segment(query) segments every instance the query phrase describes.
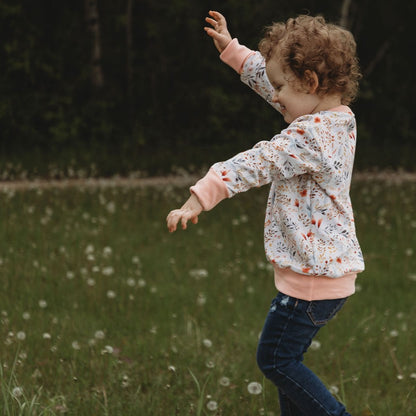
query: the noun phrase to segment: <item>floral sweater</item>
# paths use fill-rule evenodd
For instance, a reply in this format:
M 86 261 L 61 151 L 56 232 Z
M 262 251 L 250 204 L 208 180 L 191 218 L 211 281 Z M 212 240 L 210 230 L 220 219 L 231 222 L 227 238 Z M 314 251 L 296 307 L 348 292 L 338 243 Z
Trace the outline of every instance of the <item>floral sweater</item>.
M 353 214 L 349 193 L 356 142 L 356 121 L 349 107 L 341 106 L 334 109 L 300 117 L 295 120 L 285 129 L 268 141 L 261 141 L 251 149 L 243 152 L 226 161 L 214 164 L 206 176 L 190 189 L 198 198 L 205 210 L 210 210 L 223 199 L 259 186 L 271 184 L 266 210 L 264 237 L 266 256 L 275 267 L 275 282 L 277 289 L 288 295 L 307 300 L 330 299 L 350 296 L 354 291 L 356 274 L 364 269 L 363 257 L 356 236 Z M 241 46 L 235 38 L 222 53 L 221 58 L 241 74 L 241 80 L 270 102 L 273 92 L 265 71 L 265 62 L 261 55 Z

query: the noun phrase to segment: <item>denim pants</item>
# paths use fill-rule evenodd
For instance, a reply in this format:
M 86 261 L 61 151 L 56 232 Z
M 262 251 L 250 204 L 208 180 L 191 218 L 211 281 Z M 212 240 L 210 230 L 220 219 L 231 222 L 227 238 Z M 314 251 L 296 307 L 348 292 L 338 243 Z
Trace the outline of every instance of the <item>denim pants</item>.
M 279 293 L 273 301 L 269 312 L 259 341 L 257 353 L 257 362 L 264 375 L 278 387 L 281 412 L 281 416 L 351 416 L 346 410 L 344 406 L 334 398 L 319 378 L 302 363 L 304 354 L 307 350 L 316 334 L 343 306 L 347 298 L 331 300 L 307 301 L 298 299 Z

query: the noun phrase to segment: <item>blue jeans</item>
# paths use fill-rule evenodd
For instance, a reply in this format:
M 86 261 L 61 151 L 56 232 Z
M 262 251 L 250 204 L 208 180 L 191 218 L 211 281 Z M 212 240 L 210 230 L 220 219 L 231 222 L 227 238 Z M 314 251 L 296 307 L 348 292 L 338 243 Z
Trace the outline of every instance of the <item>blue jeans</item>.
M 279 293 L 273 301 L 264 326 L 257 350 L 257 360 L 259 367 L 267 378 L 271 380 L 278 388 L 281 412 L 281 416 L 351 416 L 346 410 L 344 405 L 336 400 L 317 376 L 302 363 L 304 354 L 310 345 L 314 336 L 343 306 L 347 298 L 331 300 L 307 301 L 298 299 Z

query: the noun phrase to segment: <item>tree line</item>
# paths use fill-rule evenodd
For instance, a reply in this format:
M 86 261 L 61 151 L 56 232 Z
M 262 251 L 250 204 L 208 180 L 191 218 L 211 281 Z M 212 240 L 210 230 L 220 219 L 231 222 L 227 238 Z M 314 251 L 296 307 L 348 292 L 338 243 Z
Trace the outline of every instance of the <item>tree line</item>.
M 227 18 L 231 34 L 252 49 L 256 48 L 266 25 L 301 13 L 322 14 L 329 20 L 349 28 L 356 37 L 363 76 L 359 98 L 352 106 L 357 116 L 359 131 L 356 164 L 361 170 L 382 167 L 414 169 L 416 131 L 413 124 L 414 74 L 410 67 L 411 55 L 415 49 L 415 36 L 411 33 L 416 2 L 380 0 L 375 8 L 371 0 L 245 0 L 191 0 L 60 0 L 0 0 L 0 167 L 18 163 L 30 172 L 48 172 L 48 167 L 78 166 L 100 175 L 141 171 L 149 174 L 166 173 L 177 167 L 193 170 L 230 156 L 276 134 L 284 125 L 278 114 L 240 82 L 237 74 L 220 62 L 217 51 L 203 30 L 205 16 L 209 9 L 220 10 Z

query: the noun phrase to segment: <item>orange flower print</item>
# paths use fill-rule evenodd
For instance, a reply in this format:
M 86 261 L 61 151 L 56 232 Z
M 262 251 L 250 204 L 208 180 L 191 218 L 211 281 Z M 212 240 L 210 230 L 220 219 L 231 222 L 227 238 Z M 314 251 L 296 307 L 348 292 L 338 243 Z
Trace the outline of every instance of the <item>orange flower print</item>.
M 301 192 L 300 190 L 300 194 L 302 197 L 306 197 L 307 195 L 307 190 L 302 190 Z
M 226 182 L 230 182 L 231 180 L 231 179 L 227 177 L 228 171 L 224 171 L 226 170 L 222 171 L 221 170 L 222 180 Z
M 296 130 L 298 134 L 302 135 L 306 132 L 302 129 L 298 129 Z
M 316 123 L 322 122 L 321 121 L 320 117 L 315 117 L 314 120 L 315 124 Z
M 303 269 L 302 267 L 302 272 L 305 273 L 309 273 L 309 272 L 311 268 L 309 267 L 304 267 Z
M 294 204 L 295 204 L 296 207 L 299 207 L 300 205 L 299 201 L 300 200 L 296 199 Z

